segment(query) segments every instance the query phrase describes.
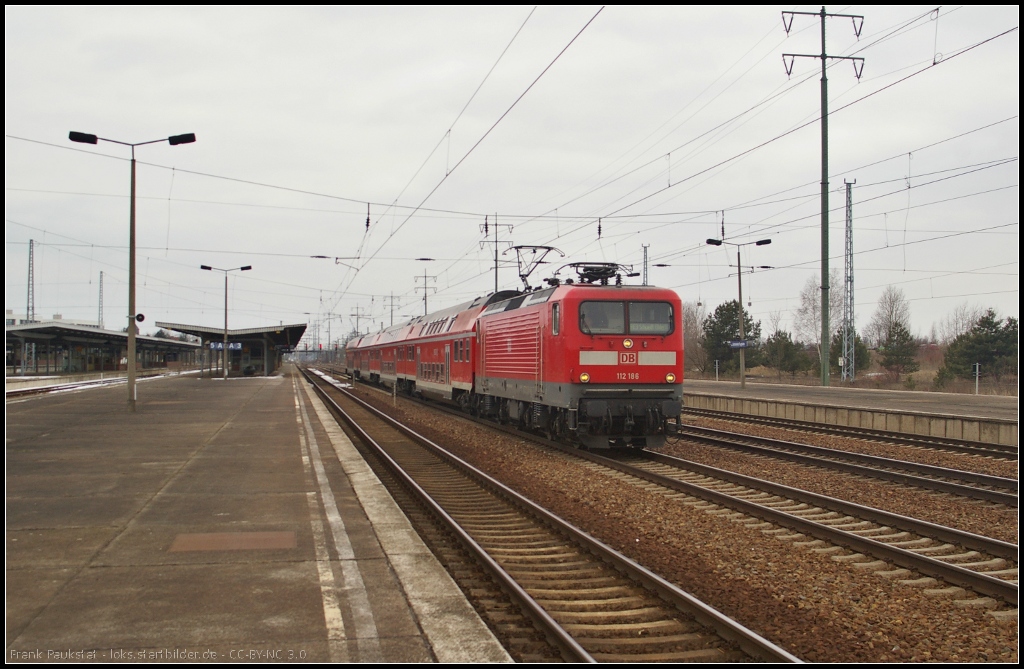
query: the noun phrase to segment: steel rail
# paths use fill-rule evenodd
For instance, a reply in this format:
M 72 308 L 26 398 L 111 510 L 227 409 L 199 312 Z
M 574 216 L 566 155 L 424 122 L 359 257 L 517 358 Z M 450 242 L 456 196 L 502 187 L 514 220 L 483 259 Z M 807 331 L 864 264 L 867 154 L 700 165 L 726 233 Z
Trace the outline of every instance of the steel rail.
M 450 410 L 452 414 L 481 425 L 547 446 L 577 457 L 647 481 L 752 515 L 773 523 L 892 563 L 969 589 L 1014 605 L 1018 603 L 1018 588 L 1016 584 L 851 533 L 693 484 L 652 472 L 606 457 L 488 421 Z M 696 463 L 648 451 L 635 453 L 654 461 L 684 468 L 709 477 L 748 487 L 914 533 L 937 541 L 959 545 L 1016 563 L 1020 552 L 1017 545 L 889 512 Z M 444 411 L 449 409 L 433 404 L 434 408 Z
M 722 637 L 738 644 L 741 649 L 751 655 L 768 661 L 801 662 L 798 658 L 733 620 L 671 583 L 494 479 L 485 473 L 345 390 L 336 386 L 337 390 L 379 418 L 490 489 L 496 491 L 545 523 L 572 538 L 577 544 L 611 564 L 619 571 L 632 576 L 669 602 L 675 603 L 701 623 L 716 630 Z M 542 608 L 524 591 L 516 585 L 519 590 L 543 612 Z M 488 563 L 505 574 L 503 569 L 488 557 Z M 459 534 L 478 546 L 464 531 Z M 321 397 L 327 397 L 326 393 L 320 391 Z M 481 546 L 478 550 L 486 552 Z
M 900 566 L 959 585 L 1015 605 L 1018 601 L 1018 585 L 877 541 L 709 489 L 591 453 L 579 452 L 580 457 L 659 485 L 725 506 L 814 537 L 889 561 Z M 956 544 L 1016 562 L 1020 551 L 1017 545 L 794 488 L 659 454 L 643 452 L 642 457 L 699 473 L 703 475 L 890 526 L 943 542 Z
M 5 389 L 5 395 L 7 399 L 36 395 L 113 385 L 127 382 L 126 377 L 112 377 L 104 379 L 98 379 L 42 386 L 36 386 L 21 388 Z M 140 380 L 171 375 L 163 372 L 152 372 L 147 374 L 138 374 Z
M 825 434 L 834 434 L 853 438 L 885 441 L 896 444 L 1004 459 L 1018 459 L 1018 447 L 978 441 L 909 434 L 856 426 L 844 426 L 777 417 L 755 415 L 708 409 L 684 408 L 682 413 L 718 419 L 762 424 Z
M 716 446 L 737 449 L 768 456 L 857 474 L 1017 507 L 1020 499 L 1016 493 L 1019 484 L 1018 480 L 856 453 L 767 438 L 693 426 L 681 426 L 678 437 L 705 442 Z M 897 469 L 944 477 L 999 488 L 993 490 L 890 470 Z M 1013 490 L 1012 494 L 1004 491 Z
M 577 662 L 596 663 L 595 659 L 552 618 L 461 526 L 332 398 L 316 383 L 310 379 L 313 388 L 334 414 L 342 419 L 376 455 L 422 504 L 435 514 L 463 544 L 485 567 L 509 594 L 525 607 L 538 626 L 568 657 Z M 337 390 L 364 407 L 369 407 L 350 395 L 342 388 L 335 386 Z M 398 423 L 389 418 L 388 423 L 403 432 Z

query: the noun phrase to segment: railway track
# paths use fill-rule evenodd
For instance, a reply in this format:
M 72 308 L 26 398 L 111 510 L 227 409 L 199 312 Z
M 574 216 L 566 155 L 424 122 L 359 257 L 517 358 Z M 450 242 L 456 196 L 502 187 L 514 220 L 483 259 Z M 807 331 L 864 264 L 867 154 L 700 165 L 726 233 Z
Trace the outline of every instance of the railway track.
M 104 379 L 98 379 L 87 381 L 78 381 L 70 383 L 61 383 L 44 386 L 10 389 L 5 389 L 5 396 L 8 400 L 52 393 L 122 384 L 127 382 L 126 377 L 112 377 Z M 170 375 L 162 372 L 152 372 L 138 375 L 139 380 L 154 378 Z
M 1012 606 L 1018 603 L 1018 546 L 1012 544 L 782 485 L 651 452 L 642 452 L 612 459 L 590 454 L 582 456 L 594 463 L 692 497 L 697 501 L 711 503 L 777 526 L 783 530 L 771 530 L 781 538 L 797 541 L 806 541 L 805 545 L 838 554 L 833 559 L 850 562 L 865 569 L 950 596 L 958 596 L 966 593 L 945 589 L 936 579 Z M 990 606 L 996 602 L 964 600 L 965 605 Z M 847 549 L 851 554 L 839 555 L 837 548 Z
M 695 408 L 683 408 L 683 415 L 697 416 L 744 423 L 767 425 L 775 427 L 814 433 L 834 435 L 895 444 L 1009 460 L 1019 460 L 1019 447 L 976 441 L 948 439 L 921 435 L 911 435 L 868 428 L 821 424 L 813 422 Z
M 833 554 L 833 560 L 848 562 L 856 568 L 922 588 L 926 595 L 954 598 L 958 605 L 993 609 L 1018 606 L 1018 549 L 1017 545 L 818 494 L 649 451 L 629 451 L 618 457 L 607 457 L 485 421 L 476 422 L 558 450 L 602 468 L 615 470 L 650 491 L 649 484 L 660 486 L 663 494 L 688 496 L 682 503 L 705 504 L 706 511 L 733 513 L 732 521 L 775 526 L 761 528 L 779 538 L 801 543 L 811 549 Z
M 6 399 L 13 399 L 57 392 L 67 391 L 126 383 L 126 378 L 115 378 L 101 380 L 63 384 L 6 390 L 5 395 Z
M 769 523 L 775 527 L 767 530 L 779 538 L 802 543 L 813 549 L 834 554 L 836 561 L 853 563 L 859 569 L 921 587 L 927 595 L 951 597 L 961 606 L 993 608 L 1018 605 L 1018 546 L 1009 543 L 794 488 L 647 451 L 630 452 L 624 458 L 610 458 L 487 421 L 475 419 L 433 403 L 430 407 L 541 444 L 607 469 L 613 469 L 644 487 L 655 484 L 666 494 L 687 494 L 693 503 L 711 504 L 733 512 L 738 523 L 744 515 L 754 523 Z
M 352 396 L 318 382 L 313 384 L 323 399 L 378 456 L 433 515 L 448 525 L 448 530 L 496 578 L 512 601 L 557 648 L 566 661 L 799 661 L 798 659 L 528 500 Z
M 785 459 L 803 464 L 841 471 L 1015 507 L 1019 505 L 1018 480 L 851 452 L 689 425 L 680 425 L 679 438 L 768 457 Z

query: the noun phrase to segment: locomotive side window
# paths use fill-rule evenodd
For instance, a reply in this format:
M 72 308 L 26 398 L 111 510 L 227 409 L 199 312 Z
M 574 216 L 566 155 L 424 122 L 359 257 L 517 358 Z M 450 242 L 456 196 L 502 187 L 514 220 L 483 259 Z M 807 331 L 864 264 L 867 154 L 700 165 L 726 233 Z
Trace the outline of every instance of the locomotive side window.
M 560 330 L 560 306 L 559 302 L 552 305 L 552 335 L 558 335 Z
M 636 335 L 640 334 L 667 335 L 674 330 L 674 316 L 672 304 L 665 302 L 629 302 L 629 333 Z
M 601 302 L 591 301 L 581 303 L 580 308 L 579 326 L 581 331 L 586 334 L 625 334 L 625 304 L 621 302 Z

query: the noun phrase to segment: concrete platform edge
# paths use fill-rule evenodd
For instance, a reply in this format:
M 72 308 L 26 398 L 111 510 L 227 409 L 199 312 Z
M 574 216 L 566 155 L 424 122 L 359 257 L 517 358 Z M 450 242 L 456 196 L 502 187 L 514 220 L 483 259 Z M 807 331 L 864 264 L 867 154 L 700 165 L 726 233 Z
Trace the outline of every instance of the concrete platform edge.
M 458 587 L 415 532 L 404 514 L 334 419 L 322 401 L 310 391 L 307 383 L 301 383 L 305 393 L 330 441 L 359 501 L 375 531 L 381 546 L 401 584 L 422 628 L 432 647 L 439 662 L 513 662 L 511 658 L 461 593 Z
M 788 400 L 720 395 L 691 391 L 684 393 L 684 404 L 688 407 L 820 423 L 830 425 L 861 427 L 902 433 L 982 442 L 1014 446 L 1018 445 L 1018 422 L 992 418 L 961 416 L 945 414 L 924 414 L 898 410 L 804 403 Z

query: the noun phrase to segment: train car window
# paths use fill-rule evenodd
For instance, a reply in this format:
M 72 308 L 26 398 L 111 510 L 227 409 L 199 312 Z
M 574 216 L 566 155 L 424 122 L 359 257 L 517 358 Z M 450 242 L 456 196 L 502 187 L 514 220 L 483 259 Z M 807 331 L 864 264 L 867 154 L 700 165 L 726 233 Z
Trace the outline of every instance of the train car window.
M 626 334 L 625 309 L 625 303 L 620 301 L 615 302 L 609 301 L 589 301 L 580 303 L 579 322 L 580 331 L 586 334 Z
M 560 330 L 560 306 L 559 302 L 552 305 L 552 335 L 558 335 Z
M 636 335 L 647 334 L 666 335 L 674 331 L 674 316 L 672 304 L 665 302 L 629 302 L 629 333 Z

